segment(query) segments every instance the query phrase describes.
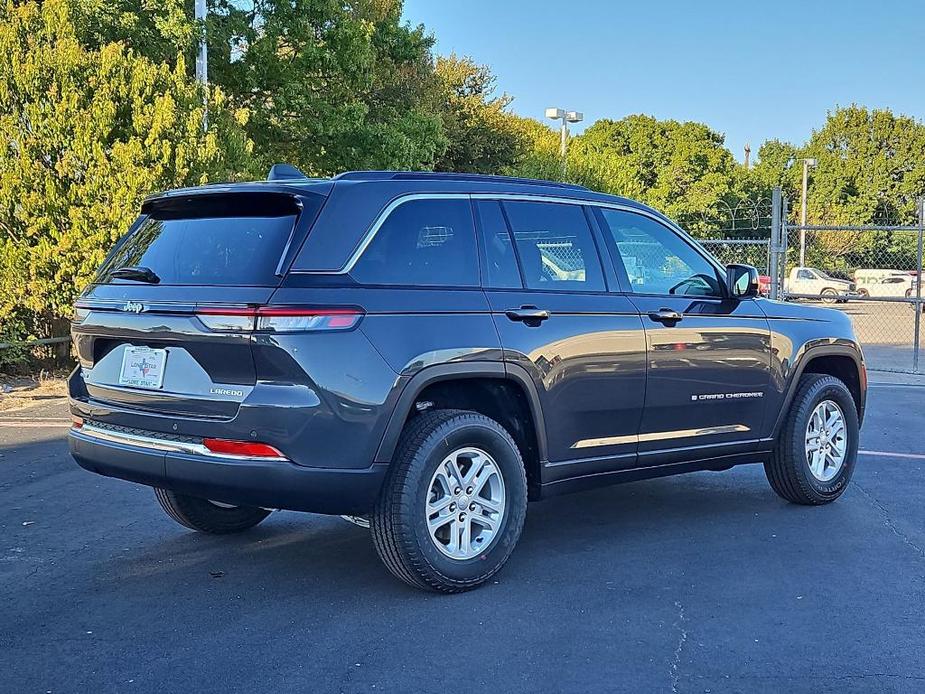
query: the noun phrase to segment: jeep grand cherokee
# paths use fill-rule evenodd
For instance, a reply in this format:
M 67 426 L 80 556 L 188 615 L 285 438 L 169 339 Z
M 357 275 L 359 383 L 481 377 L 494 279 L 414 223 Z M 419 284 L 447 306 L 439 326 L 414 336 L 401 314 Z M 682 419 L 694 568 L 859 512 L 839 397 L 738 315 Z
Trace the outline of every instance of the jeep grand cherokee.
M 605 484 L 761 462 L 774 491 L 795 504 L 825 504 L 841 496 L 854 470 L 866 392 L 865 365 L 849 320 L 840 312 L 761 299 L 755 268 L 720 265 L 667 217 L 639 203 L 569 185 L 488 176 L 358 171 L 326 180 L 304 179 L 287 167 L 275 167 L 269 181 L 178 190 L 151 197 L 76 304 L 72 332 L 80 362 L 69 381 L 73 425 L 69 437 L 73 457 L 87 470 L 152 486 L 165 513 L 184 526 L 212 534 L 247 530 L 278 509 L 345 515 L 370 524 L 376 550 L 392 574 L 414 586 L 451 593 L 482 584 L 504 565 L 520 536 L 528 501 Z

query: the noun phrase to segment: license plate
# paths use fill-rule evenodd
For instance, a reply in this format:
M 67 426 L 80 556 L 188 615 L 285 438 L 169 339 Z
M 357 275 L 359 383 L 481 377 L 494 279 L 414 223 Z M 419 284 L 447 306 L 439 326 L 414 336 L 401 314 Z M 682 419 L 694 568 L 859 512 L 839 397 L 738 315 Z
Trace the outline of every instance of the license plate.
M 165 349 L 157 349 L 135 346 L 128 346 L 124 351 L 119 381 L 120 385 L 149 389 L 160 389 L 163 382 L 164 369 L 167 353 Z

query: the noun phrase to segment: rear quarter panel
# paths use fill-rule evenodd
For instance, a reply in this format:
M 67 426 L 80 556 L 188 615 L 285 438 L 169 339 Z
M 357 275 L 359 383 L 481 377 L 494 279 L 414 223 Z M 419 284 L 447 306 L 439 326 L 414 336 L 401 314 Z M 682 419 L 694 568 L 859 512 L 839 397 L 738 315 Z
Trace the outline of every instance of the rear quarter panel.
M 500 339 L 491 318 L 486 297 L 481 289 L 318 286 L 316 276 L 291 274 L 272 298 L 275 305 L 359 306 L 366 312 L 355 332 L 306 336 L 297 344 L 275 336 L 254 350 L 259 374 L 272 374 L 272 378 L 288 382 L 306 378 L 325 406 L 316 411 L 328 421 L 318 420 L 308 431 L 326 431 L 324 446 L 334 447 L 327 452 L 332 460 L 357 459 L 357 467 L 372 463 L 392 416 L 403 417 L 407 412 L 394 412 L 404 389 L 415 375 L 433 366 L 495 363 L 503 364 Z M 285 364 L 286 374 L 278 373 Z M 351 453 L 342 455 L 346 447 Z

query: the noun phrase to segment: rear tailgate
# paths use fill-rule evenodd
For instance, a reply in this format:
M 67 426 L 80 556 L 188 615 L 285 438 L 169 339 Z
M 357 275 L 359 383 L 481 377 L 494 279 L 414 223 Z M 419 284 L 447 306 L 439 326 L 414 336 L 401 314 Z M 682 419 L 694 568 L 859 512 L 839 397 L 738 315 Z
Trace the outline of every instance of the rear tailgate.
M 147 206 L 127 237 L 120 242 L 103 264 L 96 282 L 78 299 L 72 333 L 81 368 L 72 389 L 73 396 L 101 405 L 178 416 L 231 419 L 257 382 L 250 334 L 243 328 L 248 318 L 222 318 L 208 315 L 218 307 L 242 310 L 266 304 L 280 282 L 279 274 L 290 248 L 298 242 L 319 209 L 322 197 L 261 193 L 194 196 Z M 153 274 L 147 281 L 118 278 L 119 268 L 143 268 Z

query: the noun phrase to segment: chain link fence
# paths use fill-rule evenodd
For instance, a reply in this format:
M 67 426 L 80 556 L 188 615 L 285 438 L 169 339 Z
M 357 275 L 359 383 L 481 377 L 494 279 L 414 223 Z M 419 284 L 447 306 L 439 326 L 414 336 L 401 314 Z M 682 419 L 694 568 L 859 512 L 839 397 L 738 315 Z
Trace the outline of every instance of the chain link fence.
M 748 264 L 756 267 L 761 275 L 769 276 L 771 253 L 772 199 L 762 197 L 755 199 L 744 198 L 734 202 L 720 201 L 717 206 L 708 212 L 681 218 L 678 222 L 693 235 L 703 247 L 724 265 L 733 264 Z
M 771 298 L 819 304 L 842 311 L 850 318 L 871 370 L 917 373 L 925 372 L 925 360 L 920 360 L 925 299 L 920 287 L 923 265 L 923 206 L 918 202 L 918 224 L 801 225 L 790 222 L 788 203 L 777 189 L 772 200 L 729 206 L 731 210 L 745 210 L 746 224 L 734 217 L 725 225 L 703 225 L 693 232 L 699 242 L 723 264 L 743 263 L 755 266 L 765 278 L 761 285 Z
M 761 275 L 767 276 L 769 272 L 770 252 L 770 240 L 767 236 L 763 238 L 717 238 L 699 239 L 700 244 L 718 260 L 724 265 L 735 264 L 747 264 L 756 267 Z
M 921 338 L 921 298 L 918 287 L 922 267 L 921 226 L 881 225 L 864 225 L 816 226 L 784 225 L 782 234 L 783 248 L 781 252 L 781 296 L 784 300 L 818 302 L 842 311 L 851 318 L 857 336 L 863 347 L 868 366 L 872 370 L 918 373 Z

